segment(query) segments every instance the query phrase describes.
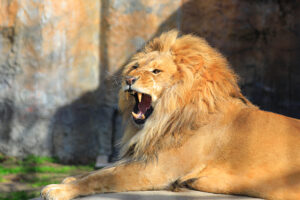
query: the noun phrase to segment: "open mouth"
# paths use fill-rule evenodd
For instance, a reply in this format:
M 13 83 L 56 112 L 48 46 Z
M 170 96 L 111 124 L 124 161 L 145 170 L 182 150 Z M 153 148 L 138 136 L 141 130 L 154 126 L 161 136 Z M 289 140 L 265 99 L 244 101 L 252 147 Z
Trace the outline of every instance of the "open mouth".
M 135 98 L 136 103 L 131 114 L 132 114 L 133 119 L 136 124 L 144 124 L 148 117 L 151 115 L 153 111 L 153 107 L 151 106 L 152 100 L 151 96 L 147 94 L 143 93 L 140 93 L 130 89 L 130 90 L 125 91 L 127 92 Z

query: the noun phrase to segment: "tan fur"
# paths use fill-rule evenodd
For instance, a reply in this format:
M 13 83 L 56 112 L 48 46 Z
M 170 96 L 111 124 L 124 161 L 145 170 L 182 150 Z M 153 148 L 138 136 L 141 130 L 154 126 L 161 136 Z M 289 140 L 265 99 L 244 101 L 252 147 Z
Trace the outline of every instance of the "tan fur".
M 229 67 L 227 60 L 216 50 L 209 46 L 205 40 L 192 35 L 179 36 L 175 30 L 163 34 L 146 45 L 144 51 L 137 53 L 123 71 L 123 76 L 133 76 L 139 78 L 132 86 L 136 90 L 151 95 L 154 110 L 143 126 L 136 126 L 131 119 L 131 113 L 136 100 L 131 96 L 127 99 L 125 90 L 121 89 L 119 95 L 119 105 L 127 125 L 123 139 L 122 160 L 111 167 L 94 172 L 76 179 L 69 179 L 62 184 L 46 186 L 42 191 L 42 196 L 47 199 L 70 199 L 80 195 L 86 195 L 95 193 L 178 188 L 185 187 L 208 192 L 218 193 L 239 194 L 271 199 L 300 199 L 300 121 L 280 115 L 260 110 L 249 102 L 241 93 L 237 83 L 237 77 Z M 161 69 L 162 73 L 152 74 L 153 69 Z M 132 68 L 138 63 L 138 68 Z

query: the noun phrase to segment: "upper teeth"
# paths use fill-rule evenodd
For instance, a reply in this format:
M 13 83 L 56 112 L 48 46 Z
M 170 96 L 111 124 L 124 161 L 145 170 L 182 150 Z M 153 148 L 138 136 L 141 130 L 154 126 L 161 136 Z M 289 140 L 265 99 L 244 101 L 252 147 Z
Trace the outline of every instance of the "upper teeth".
M 133 95 L 137 94 L 138 100 L 140 103 L 142 100 L 142 98 L 143 94 L 135 91 L 129 91 L 131 92 L 127 92 L 126 97 L 127 101 L 129 97 L 129 94 Z
M 138 97 L 138 101 L 141 102 L 142 98 L 142 93 L 137 93 Z

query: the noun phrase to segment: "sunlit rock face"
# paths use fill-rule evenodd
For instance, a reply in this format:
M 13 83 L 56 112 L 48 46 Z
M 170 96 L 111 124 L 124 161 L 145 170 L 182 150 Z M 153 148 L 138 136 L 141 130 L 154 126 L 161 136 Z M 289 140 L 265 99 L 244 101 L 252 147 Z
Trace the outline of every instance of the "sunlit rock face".
M 86 163 L 94 160 L 98 154 L 112 155 L 112 147 L 121 136 L 122 128 L 117 106 L 117 93 L 120 83 L 120 71 L 131 55 L 143 46 L 149 40 L 167 30 L 175 28 L 184 33 L 193 33 L 205 38 L 223 53 L 241 77 L 240 84 L 245 95 L 262 108 L 300 118 L 300 97 L 299 93 L 300 77 L 299 6 L 297 1 L 234 1 L 160 0 L 25 0 L 0 0 L 0 152 L 11 155 L 22 156 L 30 154 L 56 156 L 66 162 Z
M 0 2 L 0 120 L 0 151 L 10 155 L 22 156 L 28 154 L 51 155 L 53 151 L 53 129 L 54 115 L 59 108 L 71 103 L 84 93 L 97 88 L 99 84 L 99 25 L 100 21 L 99 12 L 100 5 L 98 1 L 89 0 L 75 1 L 71 0 L 63 1 L 35 1 L 31 0 L 25 1 L 5 0 Z

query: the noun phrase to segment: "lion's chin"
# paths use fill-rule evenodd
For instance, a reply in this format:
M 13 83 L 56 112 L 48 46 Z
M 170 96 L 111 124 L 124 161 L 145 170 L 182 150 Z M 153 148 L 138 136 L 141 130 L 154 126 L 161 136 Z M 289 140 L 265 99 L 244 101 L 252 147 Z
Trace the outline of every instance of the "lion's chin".
M 151 95 L 143 93 L 138 92 L 133 90 L 127 90 L 127 95 L 131 95 L 134 97 L 135 101 L 135 106 L 133 107 L 132 116 L 133 121 L 138 125 L 141 125 L 145 123 L 148 118 L 152 113 L 154 109 L 153 110 L 152 103 L 152 99 Z

